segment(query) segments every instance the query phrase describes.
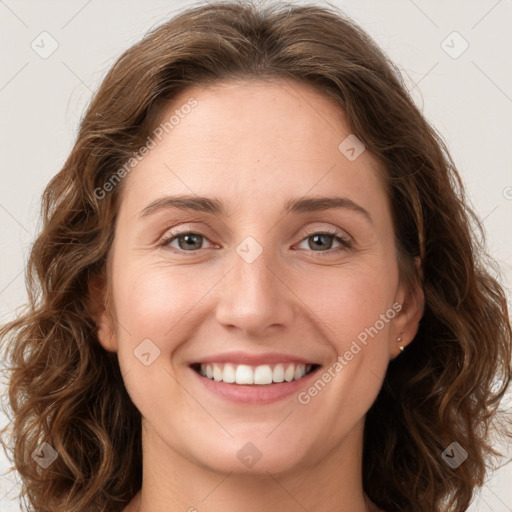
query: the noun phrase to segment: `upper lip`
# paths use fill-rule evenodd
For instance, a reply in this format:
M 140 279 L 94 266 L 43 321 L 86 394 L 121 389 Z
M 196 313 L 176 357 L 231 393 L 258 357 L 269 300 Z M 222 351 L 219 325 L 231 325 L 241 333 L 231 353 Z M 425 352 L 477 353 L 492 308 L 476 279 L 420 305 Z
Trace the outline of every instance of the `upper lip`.
M 240 352 L 225 352 L 201 358 L 200 360 L 195 361 L 191 364 L 223 363 L 244 364 L 252 366 L 256 366 L 268 364 L 288 363 L 303 364 L 319 364 L 314 361 L 294 355 L 279 353 L 269 353 L 255 354 Z

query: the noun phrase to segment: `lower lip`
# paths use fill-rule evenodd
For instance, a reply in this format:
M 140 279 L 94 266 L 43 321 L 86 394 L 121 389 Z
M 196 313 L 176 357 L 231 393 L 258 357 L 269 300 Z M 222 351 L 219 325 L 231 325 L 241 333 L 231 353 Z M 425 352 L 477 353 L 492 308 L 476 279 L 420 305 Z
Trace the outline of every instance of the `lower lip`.
M 304 377 L 296 381 L 277 383 L 265 385 L 240 385 L 227 383 L 210 379 L 201 375 L 191 368 L 192 372 L 209 391 L 227 400 L 242 404 L 267 404 L 275 402 L 298 393 L 306 388 L 311 380 L 317 373 L 320 368 L 319 366 Z

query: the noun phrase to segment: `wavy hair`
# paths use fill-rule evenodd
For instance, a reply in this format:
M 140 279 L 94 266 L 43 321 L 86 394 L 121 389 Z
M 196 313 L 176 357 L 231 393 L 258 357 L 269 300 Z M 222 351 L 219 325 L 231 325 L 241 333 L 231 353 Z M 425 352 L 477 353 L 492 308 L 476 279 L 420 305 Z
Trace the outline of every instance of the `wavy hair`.
M 366 416 L 363 452 L 363 483 L 366 494 L 382 509 L 402 512 L 465 511 L 498 453 L 492 446 L 491 427 L 503 411 L 498 407 L 511 379 L 511 330 L 505 295 L 496 262 L 487 254 L 482 224 L 468 203 L 460 176 L 440 135 L 429 125 L 413 102 L 398 68 L 383 53 L 370 37 L 334 6 L 240 2 L 197 3 L 153 29 L 120 56 L 104 78 L 82 118 L 75 143 L 62 168 L 48 184 L 42 199 L 43 226 L 31 249 L 26 271 L 28 302 L 25 310 L 0 330 L 9 378 L 7 392 L 11 418 L 9 442 L 2 441 L 22 479 L 21 495 L 36 512 L 120 511 L 142 487 L 141 417 L 125 389 L 116 354 L 106 352 L 99 344 L 90 303 L 92 279 L 108 277 L 106 262 L 114 235 L 114 225 L 124 181 L 104 192 L 106 184 L 144 143 L 165 107 L 180 92 L 190 86 L 206 86 L 231 80 L 284 80 L 308 83 L 335 100 L 346 113 L 352 131 L 381 162 L 392 210 L 400 275 L 411 287 L 422 286 L 426 305 L 417 335 L 402 355 L 390 362 L 381 390 Z M 455 440 L 468 452 L 468 457 L 456 470 L 445 463 L 440 453 Z M 45 441 L 59 453 L 51 466 L 43 472 L 30 455 Z M 421 269 L 413 263 L 420 257 Z

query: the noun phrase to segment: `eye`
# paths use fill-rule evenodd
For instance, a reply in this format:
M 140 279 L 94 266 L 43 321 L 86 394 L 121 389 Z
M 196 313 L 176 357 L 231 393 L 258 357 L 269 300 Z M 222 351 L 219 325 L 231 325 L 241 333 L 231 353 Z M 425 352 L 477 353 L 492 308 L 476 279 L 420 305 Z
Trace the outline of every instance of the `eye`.
M 201 249 L 202 241 L 205 240 L 209 240 L 205 236 L 199 233 L 189 231 L 185 231 L 180 233 L 171 233 L 162 240 L 161 245 L 169 248 L 175 252 L 196 252 L 197 249 Z M 178 247 L 170 245 L 175 241 L 177 241 Z
M 309 246 L 308 250 L 319 254 L 317 255 L 331 255 L 341 250 L 351 249 L 352 245 L 351 240 L 336 230 L 331 231 L 311 232 L 300 242 L 303 243 L 311 238 L 313 242 L 308 244 Z M 196 252 L 202 248 L 202 242 L 209 239 L 206 236 L 200 233 L 189 231 L 180 232 L 171 232 L 162 240 L 160 245 L 170 249 L 174 252 L 180 253 L 187 252 Z M 332 250 L 333 240 L 341 244 Z M 177 247 L 172 245 L 176 241 Z
M 308 233 L 301 243 L 311 240 L 312 242 L 308 243 L 308 249 L 319 254 L 317 255 L 325 256 L 332 255 L 332 253 L 336 253 L 342 250 L 350 249 L 352 246 L 351 240 L 336 230 L 327 231 Z M 333 239 L 341 245 L 333 249 L 332 250 Z

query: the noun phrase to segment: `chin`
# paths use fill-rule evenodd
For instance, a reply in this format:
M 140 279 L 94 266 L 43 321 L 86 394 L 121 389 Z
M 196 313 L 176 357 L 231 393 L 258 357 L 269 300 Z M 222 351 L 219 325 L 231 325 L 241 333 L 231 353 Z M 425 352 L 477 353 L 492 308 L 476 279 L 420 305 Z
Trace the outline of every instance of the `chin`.
M 297 446 L 281 439 L 269 440 L 256 435 L 252 436 L 246 436 L 247 441 L 240 441 L 241 437 L 232 440 L 232 442 L 221 444 L 218 439 L 212 439 L 210 446 L 203 441 L 202 446 L 199 452 L 195 448 L 193 456 L 199 464 L 207 467 L 216 472 L 225 473 L 268 476 L 268 474 L 288 473 L 297 467 L 303 466 L 305 454 L 298 450 Z

